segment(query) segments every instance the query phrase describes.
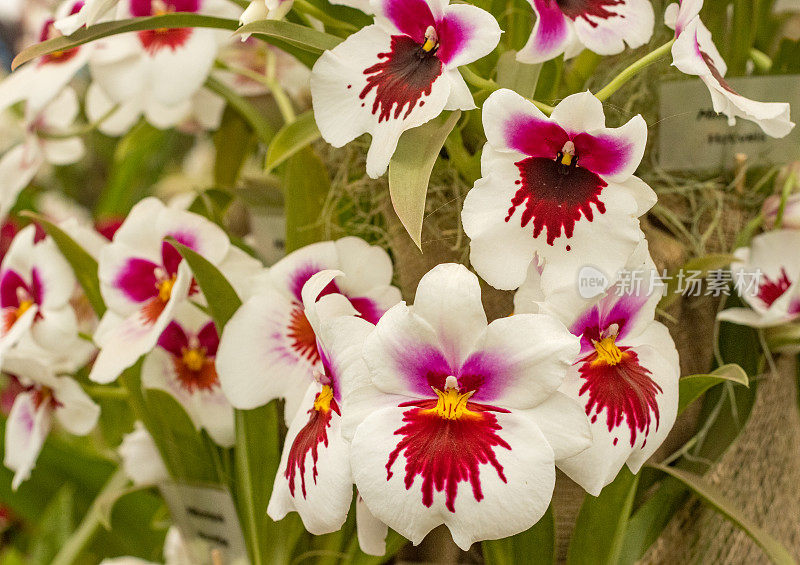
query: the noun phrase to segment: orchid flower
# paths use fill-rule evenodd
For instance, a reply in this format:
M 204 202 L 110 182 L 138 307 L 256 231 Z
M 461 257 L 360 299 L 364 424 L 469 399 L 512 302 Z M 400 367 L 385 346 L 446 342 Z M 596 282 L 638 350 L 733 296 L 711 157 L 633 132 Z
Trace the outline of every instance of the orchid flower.
M 399 303 L 384 314 L 364 343 L 362 364 L 357 358 L 341 364 L 342 380 L 350 383 L 342 411 L 344 437 L 351 440 L 351 464 L 354 480 L 364 503 L 375 517 L 416 544 L 434 527 L 445 523 L 457 545 L 466 551 L 474 541 L 503 538 L 526 530 L 539 520 L 549 505 L 555 481 L 555 459 L 576 454 L 590 445 L 589 423 L 576 401 L 556 392 L 578 350 L 578 340 L 554 317 L 542 314 L 525 314 L 486 322 L 478 278 L 461 265 L 441 264 L 425 275 L 418 285 L 414 306 Z
M 790 120 L 790 107 L 788 103 L 766 103 L 751 100 L 737 93 L 725 80 L 727 66 L 713 42 L 710 32 L 700 19 L 699 15 L 704 0 L 681 0 L 668 6 L 665 15 L 665 21 L 669 27 L 675 30 L 675 41 L 672 47 L 673 65 L 681 72 L 699 77 L 708 88 L 711 95 L 714 111 L 728 116 L 729 124 L 734 126 L 737 116 L 757 123 L 766 134 L 778 138 L 785 137 L 795 126 Z
M 90 115 L 103 114 L 94 107 L 98 104 L 107 108 L 119 107 L 108 119 L 112 122 L 132 123 L 139 115 L 143 115 L 157 127 L 168 127 L 176 124 L 189 113 L 193 98 L 208 78 L 221 43 L 227 39 L 227 34 L 219 30 L 199 28 L 166 28 L 119 35 L 100 41 L 89 63 L 92 77 L 102 95 L 95 91 L 89 102 Z M 117 8 L 116 18 L 143 17 L 176 12 L 201 13 L 208 15 L 227 16 L 237 13 L 235 7 L 225 0 L 121 0 Z
M 678 404 L 678 381 L 680 374 L 677 351 L 666 327 L 654 320 L 656 306 L 662 295 L 660 285 L 626 288 L 619 280 L 596 298 L 588 300 L 579 297 L 573 282 L 539 302 L 530 298 L 543 295 L 536 269 L 531 269 L 530 275 L 515 297 L 515 313 L 546 312 L 555 315 L 567 325 L 571 333 L 580 338 L 581 348 L 558 391 L 580 403 L 591 423 L 592 445 L 581 453 L 557 460 L 558 467 L 591 494 L 597 496 L 604 486 L 612 482 L 625 463 L 634 475 L 663 442 L 675 422 Z M 628 261 L 625 271 L 639 273 L 643 281 L 656 279 L 647 276 L 656 272 L 644 241 Z
M 788 196 L 783 204 L 783 209 L 780 228 L 796 230 L 800 230 L 800 193 L 793 193 Z M 782 195 L 775 194 L 767 198 L 763 204 L 761 212 L 767 228 L 771 229 L 775 226 L 782 204 Z
M 474 109 L 475 105 L 471 93 L 457 69 L 490 53 L 499 42 L 501 31 L 495 19 L 488 12 L 467 4 L 448 5 L 448 1 L 420 0 L 372 0 L 375 23 L 356 32 L 335 48 L 322 54 L 312 69 L 311 90 L 315 119 L 323 138 L 334 147 L 341 147 L 365 133 L 372 135 L 366 168 L 370 177 L 377 178 L 385 172 L 403 131 L 419 126 L 438 116 L 443 110 Z
M 72 270 L 49 237 L 38 238 L 35 225 L 30 225 L 19 232 L 0 265 L 0 311 L 2 315 L 0 322 L 0 355 L 28 338 L 45 350 L 62 351 L 70 349 L 77 337 L 78 329 L 76 316 L 70 302 L 76 283 Z
M 162 390 L 173 396 L 182 405 L 197 428 L 204 428 L 215 442 L 224 447 L 232 447 L 234 442 L 233 409 L 221 392 L 215 364 L 215 359 L 219 343 L 219 339 L 214 322 L 194 305 L 185 302 L 177 308 L 175 316 L 158 339 L 158 346 L 146 356 L 142 368 L 142 387 Z
M 85 150 L 82 140 L 78 137 L 63 137 L 78 115 L 79 105 L 75 92 L 70 88 L 66 88 L 44 107 L 38 111 L 34 111 L 29 103 L 26 109 L 25 137 L 22 143 L 12 148 L 0 158 L 0 219 L 4 219 L 15 203 L 20 192 L 28 185 L 45 164 L 64 165 L 75 163 L 83 157 Z
M 626 44 L 631 48 L 637 48 L 647 43 L 652 36 L 654 25 L 654 10 L 649 0 L 598 0 L 584 1 L 562 0 L 528 0 L 537 16 L 530 39 L 517 55 L 519 62 L 534 64 L 552 59 L 562 54 L 567 58 L 577 55 L 584 47 L 600 55 L 613 55 L 623 51 Z
M 463 229 L 471 240 L 471 263 L 481 277 L 494 287 L 505 290 L 518 288 L 524 280 L 529 266 L 534 257 L 544 266 L 543 285 L 552 289 L 565 280 L 577 281 L 577 271 L 588 261 L 604 272 L 615 273 L 623 266 L 642 238 L 638 218 L 653 206 L 657 198 L 650 187 L 633 175 L 643 156 L 647 134 L 646 124 L 639 114 L 620 128 L 606 128 L 602 103 L 589 92 L 569 96 L 559 103 L 549 119 L 533 104 L 510 90 L 498 90 L 489 97 L 483 106 L 483 122 L 488 142 L 484 147 L 481 162 L 482 177 L 467 195 L 462 214 Z
M 41 57 L 35 61 L 31 61 L 0 82 L 0 110 L 21 101 L 26 101 L 28 109 L 33 115 L 39 112 L 64 89 L 73 78 L 87 63 L 94 48 L 90 43 L 64 51 L 58 51 Z M 54 26 L 54 22 L 62 17 L 78 11 L 83 5 L 82 1 L 68 0 L 59 5 L 54 16 L 44 21 L 40 35 L 40 42 L 62 35 Z
M 56 376 L 47 366 L 34 359 L 20 359 L 7 355 L 3 360 L 3 370 L 16 376 L 25 388 L 16 397 L 6 423 L 4 465 L 15 472 L 11 489 L 16 490 L 22 482 L 28 479 L 51 428 L 53 416 L 70 433 L 77 435 L 86 435 L 95 427 L 101 410 L 86 394 L 75 380 L 69 377 Z
M 124 436 L 118 450 L 121 460 L 121 465 L 127 477 L 137 486 L 152 486 L 168 479 L 169 475 L 159 452 L 151 436 L 144 426 L 140 421 L 136 421 L 134 430 Z
M 321 362 L 321 370 L 316 371 L 290 424 L 267 512 L 273 520 L 282 520 L 289 511 L 297 511 L 309 533 L 319 535 L 339 530 L 346 520 L 353 496 L 353 480 L 350 468 L 350 445 L 341 434 L 343 400 L 348 394 L 348 383 L 342 379 L 341 366 L 362 362 L 361 354 L 365 338 L 375 326 L 362 318 L 347 298 L 340 294 L 321 295 L 337 277 L 342 278 L 343 272 L 326 270 L 316 274 L 303 286 L 302 293 L 305 314 L 315 334 Z M 385 552 L 384 541 L 387 529 L 362 506 L 357 505 L 357 524 L 364 551 L 381 555 Z
M 334 241 L 312 244 L 290 254 L 272 267 L 256 286 L 257 292 L 245 302 L 227 324 L 223 332 L 216 361 L 222 390 L 234 407 L 241 409 L 255 408 L 277 398 L 286 398 L 287 424 L 293 418 L 315 372 L 323 372 L 323 367 L 315 333 L 306 316 L 301 293 L 304 286 L 313 275 L 325 269 L 341 270 L 345 276 L 330 283 L 322 295 L 343 294 L 366 321 L 376 323 L 385 311 L 400 300 L 400 291 L 391 285 L 392 273 L 391 259 L 384 250 L 355 237 L 347 237 Z
M 174 318 L 177 306 L 192 296 L 200 299 L 199 290 L 193 280 L 190 270 L 174 246 L 163 239 L 170 237 L 194 250 L 225 273 L 230 270 L 229 279 L 235 288 L 256 271 L 260 265 L 230 243 L 224 232 L 210 221 L 198 215 L 165 206 L 155 198 L 145 198 L 134 207 L 109 244 L 101 250 L 98 268 L 101 292 L 108 308 L 95 333 L 95 341 L 101 349 L 88 378 L 99 383 L 110 383 L 123 371 L 155 347 L 160 336 Z
M 759 235 L 753 238 L 749 248 L 738 248 L 734 253 L 736 260 L 730 265 L 733 281 L 743 299 L 751 308 L 732 308 L 722 311 L 717 319 L 758 328 L 776 326 L 798 319 L 800 315 L 800 258 L 795 251 L 800 248 L 800 232 L 793 230 L 778 230 Z

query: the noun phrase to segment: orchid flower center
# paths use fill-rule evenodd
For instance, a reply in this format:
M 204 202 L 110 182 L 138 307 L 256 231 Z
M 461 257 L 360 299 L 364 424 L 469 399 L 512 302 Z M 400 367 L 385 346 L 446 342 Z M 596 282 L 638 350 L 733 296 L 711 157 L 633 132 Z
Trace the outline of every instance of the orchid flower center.
M 206 353 L 205 348 L 197 346 L 199 347 L 191 347 L 187 348 L 182 351 L 182 360 L 185 366 L 190 370 L 196 372 L 201 371 L 206 362 Z
M 329 385 L 324 385 L 314 401 L 314 410 L 318 412 L 322 412 L 326 413 L 330 411 L 332 402 L 334 397 L 332 387 Z
M 158 16 L 159 15 L 164 15 L 175 12 L 175 9 L 171 6 L 167 5 L 163 0 L 153 0 L 151 4 L 153 14 Z
M 603 363 L 607 365 L 612 366 L 619 364 L 623 359 L 623 352 L 616 343 L 619 332 L 619 328 L 618 324 L 612 324 L 606 331 L 604 336 L 599 340 L 591 340 L 597 354 L 597 358 L 592 364 Z
M 428 26 L 425 33 L 425 40 L 421 48 L 420 56 L 426 56 L 429 54 L 435 54 L 439 47 L 438 35 L 434 26 Z
M 176 280 L 176 276 L 174 275 L 170 277 L 160 277 L 156 285 L 158 292 L 158 298 L 161 302 L 166 303 L 169 301 Z
M 444 390 L 439 390 L 434 387 L 432 387 L 438 398 L 436 406 L 429 411 L 444 419 L 451 420 L 456 420 L 474 413 L 467 408 L 468 399 L 473 395 L 475 391 L 470 391 L 460 394 L 457 379 L 453 376 L 448 376 L 445 382 Z
M 28 292 L 23 287 L 18 287 L 16 290 L 17 297 L 19 305 L 17 307 L 15 315 L 17 319 L 23 316 L 25 312 L 33 306 L 35 302 Z
M 565 143 L 562 149 L 557 156 L 557 160 L 566 170 L 570 167 L 577 166 L 577 157 L 574 143 L 570 140 Z
M 41 387 L 35 388 L 33 394 L 33 402 L 36 409 L 38 409 L 44 406 L 50 409 L 60 408 L 61 404 L 56 398 L 54 392 L 51 388 L 42 385 Z

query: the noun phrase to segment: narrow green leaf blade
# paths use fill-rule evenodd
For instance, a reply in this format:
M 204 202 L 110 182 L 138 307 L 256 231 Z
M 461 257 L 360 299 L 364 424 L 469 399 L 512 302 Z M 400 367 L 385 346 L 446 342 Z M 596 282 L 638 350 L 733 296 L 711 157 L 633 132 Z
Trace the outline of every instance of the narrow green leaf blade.
M 294 122 L 287 124 L 277 132 L 268 149 L 266 157 L 266 173 L 271 171 L 302 149 L 320 138 L 320 133 L 316 124 L 313 111 L 307 111 L 297 118 Z
M 217 187 L 232 189 L 236 186 L 244 163 L 254 144 L 253 133 L 250 125 L 236 109 L 229 105 L 225 108 L 220 128 L 213 135 L 213 141 L 216 152 L 214 167 L 214 182 Z
M 510 50 L 503 53 L 500 57 L 497 64 L 497 82 L 501 87 L 510 89 L 527 98 L 533 98 L 535 93 L 542 67 L 542 64 L 529 64 L 521 63 L 516 59 L 517 51 Z
M 679 403 L 678 414 L 682 413 L 688 406 L 713 386 L 726 382 L 731 382 L 745 386 L 749 386 L 749 380 L 747 374 L 739 365 L 733 364 L 726 364 L 716 369 L 709 374 L 692 375 L 681 378 L 679 382 Z
M 701 476 L 673 467 L 657 465 L 658 469 L 682 482 L 687 486 L 705 502 L 741 529 L 756 542 L 776 565 L 795 565 L 796 561 L 781 543 L 749 519 L 721 493 L 712 485 L 708 484 Z
M 309 244 L 321 241 L 324 237 L 324 231 L 319 219 L 330 188 L 330 180 L 326 167 L 315 153 L 308 146 L 287 160 L 284 169 L 283 182 L 286 216 L 286 251 L 290 252 Z
M 242 303 L 235 290 L 220 271 L 209 261 L 193 250 L 179 243 L 171 238 L 167 239 L 187 262 L 192 271 L 194 277 L 208 302 L 210 313 L 220 335 L 224 327 Z
M 515 565 L 521 563 L 534 563 L 538 565 L 546 565 L 555 563 L 555 525 L 552 507 L 549 507 L 545 514 L 535 525 L 525 532 L 504 539 L 485 541 L 481 544 L 484 560 L 487 565 Z
M 614 565 L 618 562 L 640 475 L 634 475 L 624 466 L 616 479 L 604 488 L 598 497 L 587 495 L 578 516 L 573 536 L 568 549 L 567 565 Z
M 53 240 L 60 251 L 72 268 L 77 279 L 95 313 L 100 317 L 105 313 L 106 307 L 99 288 L 98 269 L 97 261 L 65 232 L 60 228 L 43 217 L 29 212 L 23 212 L 22 215 L 30 218 L 40 225 Z
M 191 13 L 172 13 L 163 15 L 127 19 L 101 23 L 85 28 L 80 29 L 70 36 L 63 36 L 47 40 L 28 47 L 18 54 L 13 61 L 12 70 L 27 62 L 42 56 L 56 52 L 65 51 L 89 42 L 111 36 L 134 31 L 152 30 L 166 28 L 185 28 L 189 27 L 222 29 L 234 31 L 240 26 L 236 20 Z
M 226 100 L 230 107 L 237 111 L 240 115 L 249 125 L 260 141 L 266 144 L 270 143 L 274 135 L 273 129 L 261 113 L 246 99 L 238 94 L 228 86 L 214 77 L 209 77 L 205 85 L 211 90 Z
M 237 34 L 251 34 L 257 37 L 262 36 L 281 40 L 312 53 L 321 53 L 337 46 L 343 40 L 333 35 L 302 25 L 286 21 L 276 20 L 261 20 L 246 25 L 238 29 Z
M 431 172 L 447 137 L 453 129 L 461 115 L 461 111 L 456 111 L 403 133 L 389 166 L 389 190 L 393 206 L 400 220 L 414 242 L 421 251 L 421 239 L 426 197 Z

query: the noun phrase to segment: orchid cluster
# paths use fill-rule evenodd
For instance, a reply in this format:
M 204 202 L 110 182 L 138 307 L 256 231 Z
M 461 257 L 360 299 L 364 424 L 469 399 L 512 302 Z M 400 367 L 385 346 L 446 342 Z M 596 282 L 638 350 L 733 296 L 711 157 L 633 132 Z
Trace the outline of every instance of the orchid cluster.
M 477 542 L 511 537 L 533 528 L 551 507 L 558 469 L 594 498 L 626 471 L 636 475 L 667 439 L 682 406 L 678 350 L 656 312 L 664 290 L 660 285 L 623 292 L 622 272 L 656 272 L 641 220 L 657 204 L 657 193 L 637 174 L 647 150 L 648 124 L 639 113 L 621 124 L 608 124 L 604 101 L 658 56 L 671 53 L 673 67 L 707 85 L 715 112 L 754 122 L 770 137 L 790 134 L 789 104 L 748 100 L 726 82 L 726 65 L 700 17 L 703 0 L 683 0 L 668 7 L 663 21 L 675 34 L 669 42 L 638 60 L 596 94 L 582 87 L 548 104 L 485 77 L 502 54 L 503 18 L 477 5 L 439 0 L 345 0 L 334 2 L 254 0 L 249 4 L 225 0 L 66 0 L 44 19 L 32 59 L 0 83 L 0 104 L 21 131 L 0 159 L 0 216 L 9 242 L 0 263 L 0 368 L 17 388 L 5 422 L 4 465 L 13 472 L 13 490 L 32 478 L 55 421 L 70 435 L 101 437 L 110 394 L 127 401 L 133 412 L 120 445 L 105 445 L 137 490 L 184 478 L 175 457 L 213 458 L 213 479 L 229 492 L 241 519 L 251 563 L 265 563 L 262 515 L 289 528 L 293 512 L 315 537 L 352 528 L 362 553 L 390 558 L 397 550 L 390 529 L 416 545 L 442 524 L 463 551 Z M 379 238 L 319 236 L 322 207 L 311 145 L 320 137 L 332 147 L 368 147 L 360 168 L 370 180 L 386 175 L 399 220 L 408 228 L 408 215 L 396 198 L 404 140 L 417 131 L 440 143 L 415 149 L 418 160 L 458 160 L 449 142 L 469 128 L 475 151 L 460 147 L 474 165 L 468 189 L 457 222 L 470 244 L 463 262 L 442 262 L 421 276 L 415 289 L 399 283 L 407 264 Z M 121 136 L 114 159 L 125 162 L 125 141 L 158 130 L 178 130 L 190 146 L 182 166 L 200 162 L 192 190 L 175 196 L 162 188 L 138 195 L 116 215 L 109 205 L 93 216 L 37 189 L 37 183 L 57 184 L 59 168 L 85 161 L 88 148 Z M 593 54 L 610 57 L 649 44 L 657 14 L 650 0 L 530 0 L 529 38 L 510 60 L 518 71 Z M 797 197 L 786 194 L 764 204 L 765 232 L 735 252 L 734 272 L 763 272 L 760 288 L 743 297 L 749 308 L 726 308 L 719 319 L 764 328 L 800 320 L 800 261 L 793 251 L 800 247 Z M 255 224 L 265 218 L 266 182 L 253 189 L 238 181 L 248 169 L 261 176 L 265 157 L 270 181 L 283 182 L 287 254 L 274 263 L 258 252 Z M 197 453 L 163 436 L 158 412 L 168 407 L 186 416 Z M 513 298 L 513 313 L 493 318 L 483 304 L 489 288 Z M 180 535 L 172 529 L 164 552 L 168 563 L 192 563 Z M 277 446 L 270 461 L 246 435 L 252 423 Z M 420 226 L 431 169 L 420 165 L 412 177 L 421 179 Z M 578 283 L 588 266 L 604 283 L 588 294 Z M 147 151 L 155 157 L 175 147 L 156 142 Z M 210 172 L 205 152 L 213 143 L 217 161 Z M 230 221 L 237 211 L 248 216 L 243 228 Z M 454 118 L 443 133 L 441 115 Z

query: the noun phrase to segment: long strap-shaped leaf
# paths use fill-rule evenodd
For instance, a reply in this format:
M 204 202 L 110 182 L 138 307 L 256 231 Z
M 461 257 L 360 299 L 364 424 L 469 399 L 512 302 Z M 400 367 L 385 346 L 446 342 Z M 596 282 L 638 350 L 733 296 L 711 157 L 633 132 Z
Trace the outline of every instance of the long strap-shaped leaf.
M 163 15 L 128 19 L 101 23 L 76 31 L 73 35 L 53 38 L 26 48 L 16 56 L 12 64 L 12 70 L 27 62 L 47 54 L 68 50 L 86 43 L 111 36 L 134 31 L 140 31 L 169 28 L 184 28 L 188 27 L 220 29 L 234 31 L 240 26 L 236 20 L 191 13 L 172 13 Z

